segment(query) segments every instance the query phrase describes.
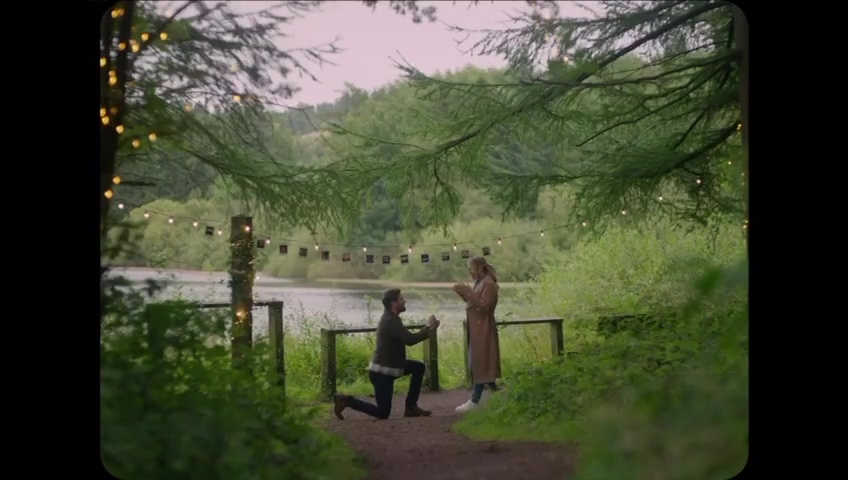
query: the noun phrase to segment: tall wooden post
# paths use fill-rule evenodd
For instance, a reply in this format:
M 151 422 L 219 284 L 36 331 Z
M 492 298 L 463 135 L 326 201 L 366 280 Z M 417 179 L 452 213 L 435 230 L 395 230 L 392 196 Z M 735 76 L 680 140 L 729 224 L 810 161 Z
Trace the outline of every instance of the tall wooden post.
M 549 324 L 550 330 L 552 357 L 555 358 L 564 355 L 564 342 L 563 319 L 558 319 L 553 321 Z
M 232 336 L 232 348 L 233 362 L 235 366 L 240 366 L 246 354 L 252 347 L 252 293 L 255 274 L 252 223 L 252 217 L 245 215 L 236 215 L 231 218 L 231 260 L 230 279 L 232 318 L 233 323 Z
M 429 338 L 423 342 L 423 359 L 427 369 L 426 369 L 424 382 L 428 390 L 432 392 L 436 392 L 440 391 L 439 367 L 438 358 L 438 329 L 434 329 L 430 331 Z
M 163 362 L 164 358 L 166 333 L 169 325 L 169 319 L 171 310 L 167 306 L 160 304 L 148 304 L 145 308 L 145 318 L 148 336 L 148 346 L 151 357 L 155 363 Z
M 322 390 L 322 395 L 324 399 L 331 399 L 336 392 L 336 377 L 337 373 L 336 356 L 336 339 L 335 332 L 325 329 L 321 329 L 321 350 L 322 372 L 321 378 Z
M 283 302 L 270 302 L 268 305 L 268 322 L 269 342 L 275 352 L 275 367 L 277 374 L 277 385 L 281 386 L 285 392 L 285 373 L 284 350 L 283 310 Z

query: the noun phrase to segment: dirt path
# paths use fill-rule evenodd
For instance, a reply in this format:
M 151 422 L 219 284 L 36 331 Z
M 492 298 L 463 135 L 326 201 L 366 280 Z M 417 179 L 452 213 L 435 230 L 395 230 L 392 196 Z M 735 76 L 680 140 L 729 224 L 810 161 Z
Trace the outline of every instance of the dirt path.
M 344 437 L 356 452 L 367 458 L 370 472 L 368 480 L 555 480 L 564 480 L 573 467 L 574 452 L 572 448 L 537 442 L 476 442 L 452 431 L 451 426 L 461 418 L 453 409 L 468 399 L 470 394 L 469 390 L 456 390 L 434 394 L 423 393 L 419 402 L 420 407 L 433 411 L 433 416 L 422 418 L 403 418 L 403 396 L 394 396 L 392 416 L 387 420 L 377 421 L 361 413 L 348 409 L 344 411 L 345 420 L 338 420 L 329 413 L 328 428 Z M 490 394 L 486 391 L 484 399 Z

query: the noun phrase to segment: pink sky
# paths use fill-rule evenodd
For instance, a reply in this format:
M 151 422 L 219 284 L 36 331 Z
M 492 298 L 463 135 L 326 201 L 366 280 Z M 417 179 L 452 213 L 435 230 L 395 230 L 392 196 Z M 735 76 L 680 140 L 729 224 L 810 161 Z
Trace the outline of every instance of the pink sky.
M 324 3 L 321 10 L 293 23 L 288 31 L 289 38 L 281 42 L 281 47 L 288 48 L 324 44 L 340 36 L 337 45 L 346 50 L 332 57 L 335 64 L 311 69 L 321 82 L 316 83 L 307 78 L 292 78 L 302 90 L 291 99 L 290 104 L 331 102 L 339 96 L 346 82 L 369 91 L 396 80 L 401 74 L 394 66 L 391 58 L 400 59 L 400 55 L 425 73 L 432 74 L 437 71 L 456 70 L 470 64 L 484 68 L 505 66 L 505 62 L 502 58 L 470 56 L 461 52 L 455 41 L 463 36 L 450 32 L 441 22 L 413 24 L 410 15 L 402 16 L 394 13 L 388 6 L 388 2 L 380 2 L 375 10 L 365 7 L 361 1 L 337 1 Z M 439 21 L 471 29 L 500 29 L 509 27 L 508 12 L 527 11 L 530 7 L 523 1 L 509 1 L 481 2 L 475 7 L 470 7 L 468 1 L 438 1 L 434 2 L 419 2 L 419 6 L 435 5 Z M 560 15 L 580 15 L 584 13 L 570 2 L 560 2 Z M 238 10 L 253 10 L 260 2 L 235 2 Z

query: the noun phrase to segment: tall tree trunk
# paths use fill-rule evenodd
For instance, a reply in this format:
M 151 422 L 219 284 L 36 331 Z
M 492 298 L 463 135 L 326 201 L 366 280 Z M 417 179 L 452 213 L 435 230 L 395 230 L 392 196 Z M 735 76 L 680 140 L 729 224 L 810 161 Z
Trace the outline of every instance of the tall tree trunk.
M 119 51 L 113 66 L 111 55 L 113 40 L 113 24 L 111 13 L 105 15 L 101 27 L 101 59 L 105 59 L 105 65 L 101 68 L 100 83 L 100 107 L 109 119 L 108 123 L 104 124 L 101 118 L 100 139 L 100 243 L 102 256 L 108 229 L 107 218 L 111 201 L 105 196 L 105 192 L 111 188 L 115 172 L 115 160 L 118 144 L 118 133 L 115 127 L 122 124 L 124 115 L 126 82 L 128 66 L 128 54 L 131 49 L 129 41 L 131 32 L 134 2 L 130 1 L 113 7 L 113 11 L 119 8 L 123 10 L 123 15 L 118 17 L 119 24 L 118 41 L 124 43 L 125 48 Z M 101 262 L 101 295 L 100 324 L 102 329 L 105 310 L 106 294 L 102 283 L 106 268 Z M 110 73 L 113 69 L 116 81 L 115 85 L 109 85 Z M 103 357 L 103 345 L 101 341 L 101 362 Z
M 747 19 L 744 13 L 738 6 L 734 6 L 733 16 L 734 26 L 734 34 L 738 51 L 739 87 L 739 95 L 741 111 L 741 129 L 743 152 L 743 157 L 742 161 L 744 178 L 743 185 L 744 216 L 746 243 L 746 250 L 749 258 L 750 251 L 749 242 L 749 228 L 748 224 L 749 214 L 749 187 L 750 183 L 748 145 L 748 130 L 749 126 L 748 119 L 749 110 L 748 106 L 749 78 L 749 58 L 748 25 Z
M 134 8 L 134 2 L 129 1 L 117 5 L 112 9 L 122 9 L 123 13 L 119 18 L 118 42 L 124 44 L 125 48 L 119 51 L 113 65 L 110 54 L 113 41 L 113 28 L 111 15 L 107 15 L 104 19 L 101 32 L 101 58 L 106 58 L 106 64 L 101 70 L 100 82 L 101 94 L 101 108 L 105 108 L 109 121 L 106 125 L 101 122 L 100 137 L 100 187 L 101 243 L 105 238 L 108 228 L 107 223 L 110 201 L 104 193 L 111 188 L 115 172 L 115 159 L 118 146 L 118 133 L 115 127 L 122 125 L 125 106 L 125 93 L 128 65 L 128 55 L 131 49 L 129 44 Z M 113 70 L 117 82 L 113 85 L 109 84 L 110 74 Z

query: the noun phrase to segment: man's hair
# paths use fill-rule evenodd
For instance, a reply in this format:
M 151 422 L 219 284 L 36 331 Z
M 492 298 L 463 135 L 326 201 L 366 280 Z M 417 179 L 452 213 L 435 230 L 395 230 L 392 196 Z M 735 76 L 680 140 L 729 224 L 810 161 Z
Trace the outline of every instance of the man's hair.
M 382 300 L 383 305 L 386 310 L 390 310 L 392 303 L 398 301 L 401 293 L 400 289 L 392 289 L 385 291 Z

